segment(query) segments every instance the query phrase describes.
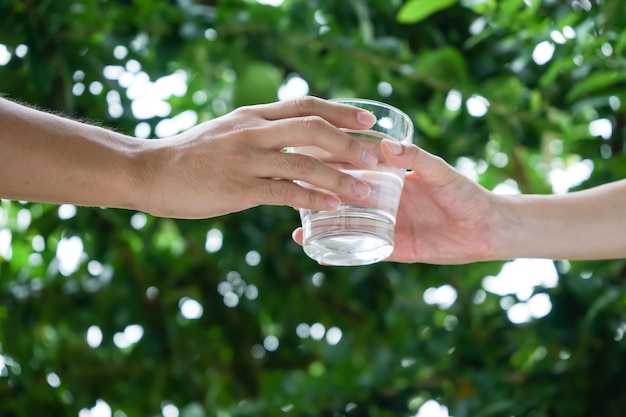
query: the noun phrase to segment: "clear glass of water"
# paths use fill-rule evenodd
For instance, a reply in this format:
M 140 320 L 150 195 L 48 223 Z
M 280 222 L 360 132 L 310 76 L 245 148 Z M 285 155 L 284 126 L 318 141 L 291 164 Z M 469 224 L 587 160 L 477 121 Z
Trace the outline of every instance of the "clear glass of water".
M 348 266 L 372 264 L 388 257 L 393 252 L 395 222 L 404 180 L 405 170 L 388 165 L 380 149 L 380 142 L 385 138 L 404 143 L 412 143 L 414 128 L 410 118 L 400 110 L 384 103 L 365 99 L 336 99 L 331 101 L 351 105 L 371 111 L 377 117 L 377 122 L 370 130 L 346 131 L 360 140 L 379 160 L 377 166 L 369 169 L 358 168 L 332 154 L 315 147 L 290 148 L 291 152 L 307 154 L 315 157 L 332 167 L 347 173 L 368 183 L 371 191 L 367 199 L 356 201 L 341 195 L 342 204 L 337 210 L 327 211 L 301 209 L 300 213 L 303 229 L 303 249 L 308 256 L 322 264 Z M 310 184 L 303 182 L 297 182 L 302 186 L 317 188 Z

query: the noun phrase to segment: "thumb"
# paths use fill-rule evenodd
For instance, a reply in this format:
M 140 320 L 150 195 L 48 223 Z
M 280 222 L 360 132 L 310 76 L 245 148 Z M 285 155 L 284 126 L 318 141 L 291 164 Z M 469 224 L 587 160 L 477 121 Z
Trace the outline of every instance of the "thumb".
M 423 181 L 431 183 L 443 183 L 447 182 L 457 174 L 456 170 L 446 163 L 443 159 L 428 152 L 412 144 L 404 144 L 387 139 L 384 139 L 381 144 L 381 148 L 384 156 L 388 163 L 396 167 L 401 168 L 409 169 L 415 172 Z

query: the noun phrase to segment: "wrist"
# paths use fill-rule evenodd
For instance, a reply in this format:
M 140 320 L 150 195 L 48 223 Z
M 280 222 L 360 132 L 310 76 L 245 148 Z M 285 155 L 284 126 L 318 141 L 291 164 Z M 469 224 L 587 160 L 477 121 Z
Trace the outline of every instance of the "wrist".
M 162 194 L 156 186 L 160 182 L 159 177 L 165 169 L 163 167 L 166 162 L 165 154 L 167 153 L 164 139 L 140 139 L 132 138 L 133 145 L 129 148 L 126 180 L 122 186 L 125 187 L 124 192 L 129 202 L 129 208 L 135 210 L 155 215 L 161 215 L 163 204 Z
M 504 195 L 494 194 L 492 203 L 493 205 L 493 214 L 491 236 L 491 247 L 490 260 L 505 260 L 523 257 L 525 244 L 529 242 L 528 237 L 528 225 L 524 220 L 528 218 L 523 214 L 523 198 L 519 195 Z

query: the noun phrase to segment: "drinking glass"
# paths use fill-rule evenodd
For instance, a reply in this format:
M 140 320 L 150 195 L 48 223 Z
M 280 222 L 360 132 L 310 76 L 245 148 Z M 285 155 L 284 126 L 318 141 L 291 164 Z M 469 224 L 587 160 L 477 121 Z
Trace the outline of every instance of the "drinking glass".
M 393 252 L 395 222 L 406 171 L 388 164 L 382 154 L 379 143 L 385 138 L 404 143 L 412 143 L 414 128 L 410 118 L 403 111 L 384 103 L 371 100 L 355 99 L 335 99 L 331 101 L 350 105 L 365 109 L 373 113 L 377 120 L 376 124 L 368 130 L 345 130 L 358 139 L 378 158 L 378 163 L 375 167 L 368 169 L 359 168 L 317 147 L 302 147 L 290 148 L 291 152 L 313 156 L 330 166 L 368 183 L 371 191 L 368 197 L 362 200 L 355 200 L 341 195 L 342 205 L 337 209 L 332 211 L 301 209 L 300 213 L 303 230 L 303 249 L 308 256 L 322 264 L 347 266 L 373 264 L 386 258 Z M 300 185 L 312 188 L 318 188 L 303 181 L 297 181 Z

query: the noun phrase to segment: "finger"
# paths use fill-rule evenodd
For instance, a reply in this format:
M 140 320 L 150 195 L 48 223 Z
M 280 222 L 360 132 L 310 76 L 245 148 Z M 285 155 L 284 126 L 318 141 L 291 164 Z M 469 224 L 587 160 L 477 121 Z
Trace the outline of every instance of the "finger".
M 275 149 L 288 148 L 296 153 L 312 154 L 321 159 L 329 159 L 351 164 L 357 167 L 372 167 L 378 165 L 378 158 L 371 150 L 367 148 L 365 143 L 356 137 L 338 129 L 322 118 L 317 116 L 308 116 L 277 121 L 267 128 L 272 128 L 272 135 L 263 135 L 261 140 L 268 147 Z M 307 149 L 296 149 L 302 147 L 307 147 Z
M 302 227 L 299 227 L 293 231 L 292 234 L 292 238 L 294 242 L 301 246 L 303 245 L 303 231 Z M 331 266 L 330 264 L 318 261 L 318 264 L 322 266 Z
M 371 112 L 349 105 L 331 102 L 320 98 L 308 96 L 291 100 L 256 106 L 252 106 L 261 116 L 268 120 L 276 120 L 288 118 L 311 116 L 317 116 L 323 118 L 336 127 L 356 129 L 363 129 L 370 128 L 376 122 L 376 118 Z
M 370 192 L 370 187 L 366 182 L 358 180 L 353 176 L 338 170 L 334 169 L 315 158 L 305 155 L 289 153 L 275 153 L 271 156 L 270 163 L 266 160 L 257 176 L 267 178 L 277 178 L 291 180 L 299 180 L 341 196 L 360 200 L 366 198 Z
M 292 238 L 294 241 L 296 243 L 301 246 L 302 246 L 303 240 L 303 231 L 302 227 L 299 227 L 293 231 L 292 234 Z
M 283 180 L 268 179 L 266 180 L 260 180 L 259 186 L 255 189 L 257 203 L 265 205 L 284 205 L 294 207 L 308 208 L 314 210 L 336 210 L 341 204 L 341 200 L 335 195 L 316 190 L 306 188 L 302 187 L 291 181 Z
M 441 158 L 429 153 L 415 145 L 409 144 L 403 144 L 386 139 L 384 139 L 381 144 L 382 153 L 387 161 L 392 165 L 401 168 L 409 169 L 415 172 L 420 178 L 424 182 L 443 185 L 453 179 L 457 173 L 454 169 Z

